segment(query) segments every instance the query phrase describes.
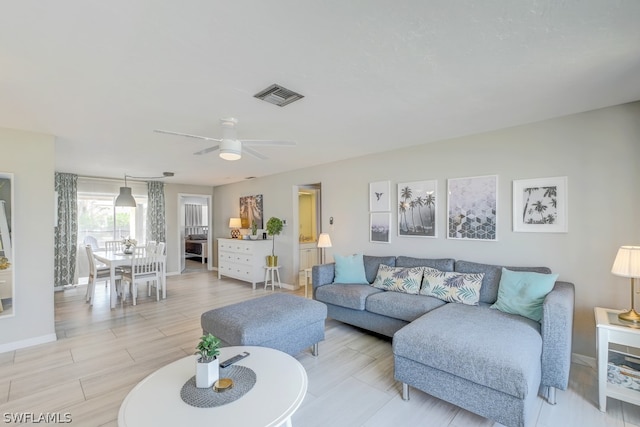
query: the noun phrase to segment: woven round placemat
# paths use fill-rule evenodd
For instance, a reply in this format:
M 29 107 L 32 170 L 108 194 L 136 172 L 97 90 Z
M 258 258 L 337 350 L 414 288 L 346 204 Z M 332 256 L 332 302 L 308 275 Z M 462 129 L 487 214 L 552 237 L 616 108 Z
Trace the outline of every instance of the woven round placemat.
M 220 406 L 234 401 L 238 399 L 248 392 L 256 384 L 256 374 L 252 369 L 242 366 L 232 365 L 226 368 L 220 368 L 220 378 L 229 378 L 233 380 L 233 387 L 228 390 L 220 392 L 213 391 L 213 387 L 205 388 L 197 388 L 195 384 L 195 375 L 188 380 L 183 386 L 180 393 L 182 400 L 186 403 L 192 406 L 202 408 L 208 408 Z

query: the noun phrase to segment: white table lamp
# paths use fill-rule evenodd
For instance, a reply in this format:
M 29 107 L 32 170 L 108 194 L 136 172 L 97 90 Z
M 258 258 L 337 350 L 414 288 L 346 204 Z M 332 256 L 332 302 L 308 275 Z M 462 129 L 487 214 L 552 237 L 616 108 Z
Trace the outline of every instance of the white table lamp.
M 330 237 L 328 233 L 321 233 L 318 238 L 317 248 L 321 248 L 321 263 L 324 264 L 325 262 L 325 248 L 330 247 L 332 247 L 332 245 Z
M 242 227 L 241 218 L 230 218 L 229 223 L 229 227 L 231 230 L 231 237 L 235 239 L 236 239 L 240 238 L 241 234 L 239 229 Z
M 634 296 L 635 290 L 635 279 L 640 277 L 640 246 L 621 246 L 618 251 L 611 271 L 614 275 L 631 278 L 631 309 L 626 312 L 620 313 L 618 317 L 622 320 L 635 323 L 640 325 L 640 315 L 635 310 Z

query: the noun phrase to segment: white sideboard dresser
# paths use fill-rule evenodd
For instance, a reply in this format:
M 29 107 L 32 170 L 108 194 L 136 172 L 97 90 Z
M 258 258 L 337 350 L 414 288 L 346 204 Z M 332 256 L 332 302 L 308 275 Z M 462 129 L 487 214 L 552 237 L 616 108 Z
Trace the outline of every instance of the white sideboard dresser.
M 218 278 L 225 276 L 252 283 L 253 289 L 256 290 L 256 283 L 264 281 L 265 274 L 266 256 L 271 255 L 272 245 L 272 240 L 248 240 L 219 238 L 217 247 L 218 251 Z

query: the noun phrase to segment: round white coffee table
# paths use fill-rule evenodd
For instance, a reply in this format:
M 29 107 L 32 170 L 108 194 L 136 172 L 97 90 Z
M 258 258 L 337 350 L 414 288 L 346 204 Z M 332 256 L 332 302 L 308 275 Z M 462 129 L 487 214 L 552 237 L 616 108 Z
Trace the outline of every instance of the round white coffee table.
M 148 376 L 134 387 L 125 398 L 119 410 L 118 425 L 122 427 L 200 425 L 219 425 L 253 427 L 291 425 L 291 417 L 301 404 L 306 394 L 308 383 L 306 371 L 296 359 L 283 352 L 265 347 L 243 346 L 221 348 L 220 360 L 224 360 L 247 350 L 251 355 L 235 363 L 252 369 L 256 375 L 256 383 L 246 394 L 235 401 L 221 406 L 210 408 L 198 408 L 185 403 L 180 396 L 181 387 L 195 374 L 196 356 L 189 356 L 165 366 Z

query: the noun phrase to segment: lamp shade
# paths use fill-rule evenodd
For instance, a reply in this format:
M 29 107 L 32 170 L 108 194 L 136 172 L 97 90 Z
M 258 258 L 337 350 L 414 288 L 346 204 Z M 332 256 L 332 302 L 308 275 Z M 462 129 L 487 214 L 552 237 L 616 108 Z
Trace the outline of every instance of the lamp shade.
M 327 233 L 321 233 L 319 236 L 317 246 L 319 248 L 323 248 L 332 247 L 332 245 L 329 234 Z
M 230 218 L 229 223 L 229 228 L 241 228 L 242 226 L 241 219 L 239 218 Z
M 115 206 L 124 207 L 137 207 L 137 203 L 131 193 L 131 187 L 120 187 L 120 192 L 115 201 Z
M 621 246 L 618 251 L 611 271 L 615 275 L 630 278 L 640 278 L 640 246 Z

